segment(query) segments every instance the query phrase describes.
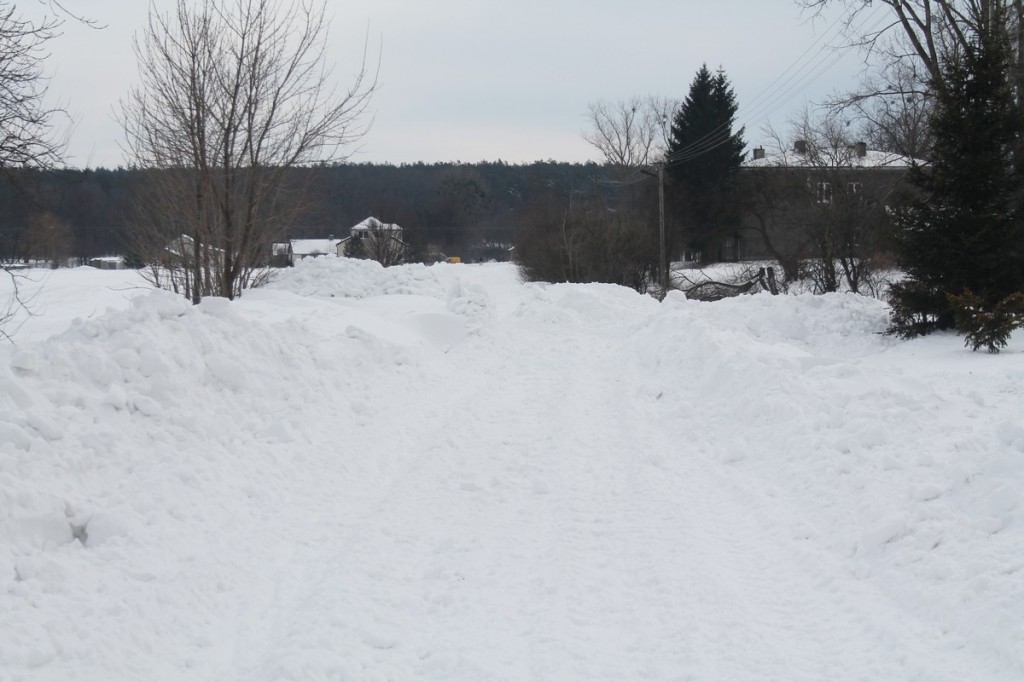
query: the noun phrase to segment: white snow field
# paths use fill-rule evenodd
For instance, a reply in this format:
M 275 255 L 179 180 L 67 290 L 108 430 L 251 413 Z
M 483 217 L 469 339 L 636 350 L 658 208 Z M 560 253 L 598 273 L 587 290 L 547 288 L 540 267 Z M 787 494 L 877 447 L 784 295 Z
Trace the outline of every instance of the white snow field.
M 319 258 L 282 273 L 278 282 L 232 303 L 212 298 L 195 307 L 169 293 L 146 290 L 135 273 L 76 270 L 31 273 L 34 312 L 0 348 L 0 680 L 437 681 L 1011 681 L 1024 679 L 1024 333 L 999 355 L 971 353 L 951 334 L 904 342 L 878 334 L 888 323 L 883 303 L 854 295 L 748 296 L 708 305 L 672 295 L 663 303 L 611 285 L 523 285 L 510 264 L 379 267 L 366 262 Z

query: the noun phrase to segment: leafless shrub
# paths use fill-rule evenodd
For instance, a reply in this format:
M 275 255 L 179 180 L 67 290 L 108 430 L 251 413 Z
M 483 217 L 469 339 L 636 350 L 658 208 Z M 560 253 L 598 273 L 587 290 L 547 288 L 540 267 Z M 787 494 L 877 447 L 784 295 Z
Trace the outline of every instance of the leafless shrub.
M 645 293 L 654 281 L 657 270 L 658 250 L 654 229 L 648 217 L 638 212 L 626 210 L 609 211 L 598 198 L 576 199 L 571 207 L 555 197 L 548 197 L 533 207 L 523 219 L 516 250 L 521 273 L 527 281 L 568 282 L 599 282 L 623 285 Z
M 149 23 L 135 41 L 141 81 L 121 104 L 121 117 L 129 158 L 135 166 L 155 170 L 141 214 L 147 217 L 139 235 L 153 240 L 144 250 L 164 267 L 175 271 L 181 292 L 195 302 L 210 294 L 233 298 L 268 279 L 269 246 L 283 236 L 301 208 L 306 183 L 290 169 L 338 158 L 366 132 L 365 114 L 376 85 L 376 75 L 363 62 L 347 92 L 336 92 L 330 83 L 330 72 L 323 64 L 327 32 L 325 3 L 278 0 L 180 0 L 170 15 L 151 9 Z

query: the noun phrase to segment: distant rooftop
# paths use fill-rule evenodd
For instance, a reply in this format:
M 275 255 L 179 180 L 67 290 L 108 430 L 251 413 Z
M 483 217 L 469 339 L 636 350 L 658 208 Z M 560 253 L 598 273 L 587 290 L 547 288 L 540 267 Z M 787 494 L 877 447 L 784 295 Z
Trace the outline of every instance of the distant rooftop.
M 865 143 L 857 143 L 848 147 L 809 150 L 807 143 L 798 139 L 791 149 L 768 153 L 761 147 L 755 149 L 751 158 L 744 161 L 741 167 L 750 168 L 773 167 L 841 167 L 864 168 L 910 168 L 914 161 L 908 157 L 897 154 L 867 149 Z
M 403 229 L 400 226 L 394 223 L 385 223 L 371 216 L 356 225 L 352 229 L 353 231 L 374 230 L 383 230 L 400 231 Z
M 295 239 L 291 241 L 292 253 L 299 257 L 303 256 L 324 255 L 336 253 L 337 246 L 340 240 L 336 239 Z

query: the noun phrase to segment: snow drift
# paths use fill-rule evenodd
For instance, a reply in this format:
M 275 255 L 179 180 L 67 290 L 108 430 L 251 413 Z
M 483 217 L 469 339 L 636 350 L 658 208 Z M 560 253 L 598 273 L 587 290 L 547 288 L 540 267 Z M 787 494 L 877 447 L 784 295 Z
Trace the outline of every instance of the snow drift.
M 127 274 L 72 271 L 52 275 L 39 300 L 53 314 L 0 354 L 0 667 L 2 679 L 439 680 L 1022 679 L 1024 671 L 1024 561 L 1021 502 L 1024 479 L 1024 339 L 1018 334 L 1001 356 L 970 354 L 950 335 L 904 343 L 882 336 L 887 311 L 875 300 L 848 295 L 737 298 L 709 305 L 670 296 L 663 304 L 612 285 L 522 285 L 508 265 L 380 268 L 370 263 L 318 258 L 288 271 L 272 286 L 233 303 L 211 298 L 196 306 L 160 291 L 110 298 Z

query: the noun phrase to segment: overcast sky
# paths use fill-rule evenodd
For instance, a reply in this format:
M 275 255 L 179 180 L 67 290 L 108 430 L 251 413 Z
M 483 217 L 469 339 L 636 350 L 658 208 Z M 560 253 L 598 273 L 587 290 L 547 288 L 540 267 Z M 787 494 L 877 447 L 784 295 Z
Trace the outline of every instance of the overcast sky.
M 749 146 L 763 142 L 762 125 L 770 119 L 778 128 L 810 102 L 820 101 L 828 92 L 853 88 L 859 76 L 860 57 L 852 51 L 810 83 L 814 69 L 831 63 L 833 52 L 816 53 L 819 38 L 828 37 L 834 16 L 813 21 L 790 0 L 328 0 L 328 10 L 332 17 L 329 57 L 341 88 L 351 81 L 368 34 L 370 56 L 380 55 L 380 90 L 373 100 L 374 124 L 352 160 L 377 162 L 490 161 L 525 162 L 548 159 L 571 161 L 599 160 L 595 151 L 581 139 L 588 102 L 649 94 L 682 98 L 701 63 L 724 68 L 735 89 Z M 83 11 L 105 27 L 96 31 L 69 21 L 62 36 L 50 46 L 51 92 L 77 119 L 71 135 L 69 165 L 80 167 L 114 167 L 123 164 L 115 104 L 137 80 L 131 37 L 144 26 L 149 5 L 145 0 L 69 0 L 67 6 Z M 173 9 L 174 0 L 153 0 L 156 9 Z M 795 64 L 809 69 L 778 82 Z

